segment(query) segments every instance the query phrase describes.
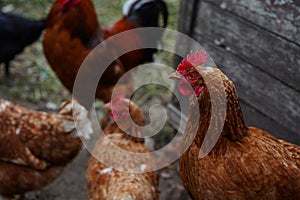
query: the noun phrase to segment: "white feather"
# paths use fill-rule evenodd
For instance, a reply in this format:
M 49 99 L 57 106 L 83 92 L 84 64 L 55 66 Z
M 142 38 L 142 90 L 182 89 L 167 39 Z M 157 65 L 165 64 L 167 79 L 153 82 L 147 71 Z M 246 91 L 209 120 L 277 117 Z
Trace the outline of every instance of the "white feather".
M 10 102 L 4 100 L 0 100 L 0 112 L 4 111 L 6 108 L 6 107 L 10 105 Z
M 127 0 L 123 6 L 123 15 L 126 16 L 128 15 L 131 8 L 133 4 L 137 1 L 139 0 Z
M 93 130 L 91 121 L 89 120 L 89 116 L 88 112 L 83 106 L 78 103 L 73 101 L 73 116 L 77 123 L 76 124 L 76 128 L 78 136 L 82 137 L 85 139 L 90 139 L 91 134 L 93 134 Z
M 124 5 L 123 8 L 123 15 L 126 16 L 128 15 L 133 5 L 134 4 L 135 4 L 134 6 L 134 10 L 137 10 L 141 8 L 144 4 L 149 3 L 155 1 L 153 0 L 127 0 Z M 138 2 L 138 3 L 135 2 L 139 1 Z
M 113 168 L 112 167 L 108 167 L 108 168 L 103 169 L 99 171 L 100 176 L 102 174 L 104 174 L 111 173 Z
M 90 122 L 88 111 L 81 105 L 78 102 L 74 100 L 66 103 L 63 103 L 63 107 L 59 112 L 60 115 L 63 120 L 62 125 L 68 133 L 69 132 L 77 130 L 76 131 L 78 136 L 83 138 L 86 139 L 90 139 L 91 134 L 93 134 L 93 130 L 91 120 Z M 73 115 L 69 116 L 71 112 Z

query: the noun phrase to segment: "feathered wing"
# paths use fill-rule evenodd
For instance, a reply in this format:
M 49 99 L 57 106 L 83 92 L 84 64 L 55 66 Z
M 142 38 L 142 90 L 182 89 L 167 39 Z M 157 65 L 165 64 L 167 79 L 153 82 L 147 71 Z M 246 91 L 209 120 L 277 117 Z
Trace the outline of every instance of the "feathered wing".
M 80 138 L 88 138 L 92 131 L 91 123 L 88 119 L 88 113 L 83 107 L 76 102 L 67 101 L 62 106 L 57 114 L 51 114 L 30 110 L 2 99 L 0 101 L 0 194 L 8 197 L 12 197 L 17 194 L 22 194 L 28 191 L 40 189 L 52 181 L 62 172 L 64 168 L 78 153 L 81 149 L 82 145 Z
M 238 142 L 232 149 L 230 158 L 226 159 L 227 158 L 222 159 L 226 167 L 225 172 L 227 175 L 238 188 L 243 188 L 246 197 L 249 196 L 273 199 L 282 199 L 286 198 L 291 199 L 291 198 L 296 199 L 300 197 L 300 150 L 297 146 L 287 142 L 281 143 L 283 142 L 275 138 L 268 133 L 257 128 L 249 127 L 248 129 L 250 136 L 246 137 L 244 141 Z
M 53 166 L 48 168 L 44 170 L 37 170 L 30 167 L 15 164 L 6 162 L 0 161 L 0 195 L 10 198 L 14 197 L 14 195 L 19 195 L 23 194 L 28 191 L 36 190 L 40 189 L 46 185 L 50 183 L 62 173 L 64 168 L 63 166 Z
M 89 192 L 89 199 L 123 199 L 126 197 L 130 199 L 142 199 L 151 200 L 158 199 L 158 177 L 156 173 L 157 172 L 134 173 L 136 165 L 135 162 L 139 163 L 141 161 L 145 164 L 138 167 L 145 167 L 146 170 L 152 158 L 148 156 L 143 157 L 144 160 L 133 160 L 132 157 L 128 156 L 128 152 L 141 153 L 149 153 L 149 149 L 142 143 L 135 142 L 128 139 L 124 133 L 112 133 L 99 139 L 93 152 L 94 157 L 89 160 L 86 176 Z M 113 168 L 113 166 L 107 166 L 105 161 L 111 160 L 113 157 L 118 166 L 123 168 L 123 172 Z M 100 154 L 101 160 L 96 159 Z M 141 159 L 141 156 L 137 156 L 137 159 Z
M 72 107 L 69 102 L 69 106 L 63 107 L 59 114 L 50 114 L 43 112 L 32 111 L 20 106 L 4 100 L 0 100 L 1 105 L 0 126 L 1 133 L 0 136 L 0 160 L 13 163 L 32 167 L 32 168 L 40 170 L 52 165 L 64 165 L 77 155 L 81 148 L 81 141 L 79 137 L 75 135 L 76 131 L 76 127 L 74 121 Z M 85 126 L 81 128 L 88 136 L 92 131 L 90 122 L 85 122 Z M 77 113 L 79 124 L 81 119 L 88 116 L 78 116 Z M 77 104 L 77 110 L 82 107 Z

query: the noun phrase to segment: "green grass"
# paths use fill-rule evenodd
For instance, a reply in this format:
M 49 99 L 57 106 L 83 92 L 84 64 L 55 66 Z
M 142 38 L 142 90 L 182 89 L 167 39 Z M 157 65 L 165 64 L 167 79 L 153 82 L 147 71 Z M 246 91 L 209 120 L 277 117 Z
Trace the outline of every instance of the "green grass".
M 48 12 L 49 12 L 51 4 L 54 1 L 52 0 L 8 0 L 1 0 L 0 3 L 0 7 L 5 7 L 3 6 L 11 5 L 15 8 L 13 12 L 20 13 L 23 15 L 30 17 L 36 17 L 41 18 L 46 17 Z

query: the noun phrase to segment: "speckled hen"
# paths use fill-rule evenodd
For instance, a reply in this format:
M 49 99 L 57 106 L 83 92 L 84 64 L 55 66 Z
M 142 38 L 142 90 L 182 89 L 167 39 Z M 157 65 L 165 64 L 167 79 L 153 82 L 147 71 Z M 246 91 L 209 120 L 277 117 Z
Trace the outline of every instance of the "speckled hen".
M 194 199 L 300 199 L 300 147 L 276 138 L 265 131 L 258 128 L 245 126 L 242 112 L 234 85 L 220 70 L 216 68 L 198 66 L 205 63 L 200 62 L 193 63 L 188 56 L 178 67 L 176 72 L 169 76 L 185 82 L 180 85 L 180 91 L 187 90 L 194 90 L 194 92 L 189 92 L 185 91 L 186 94 L 195 94 L 191 96 L 190 105 L 190 110 L 183 143 L 184 144 L 192 139 L 192 142 L 180 159 L 180 175 L 184 185 Z M 212 102 L 218 102 L 222 103 L 222 89 L 225 97 L 226 112 L 224 124 L 220 130 L 220 137 L 217 136 L 216 143 L 210 151 L 203 155 L 203 150 L 201 147 L 205 140 L 210 123 L 214 123 L 209 119 L 216 117 L 217 123 L 221 121 L 218 117 L 221 116 L 219 111 L 212 112 Z M 184 83 L 189 83 L 191 87 L 183 87 Z M 195 138 L 190 137 L 196 132 Z M 209 141 L 213 144 L 212 136 Z
M 112 200 L 116 199 L 121 200 L 154 200 L 158 199 L 158 176 L 156 172 L 152 172 L 150 168 L 153 163 L 153 157 L 149 154 L 137 156 L 129 153 L 149 153 L 150 151 L 145 145 L 142 140 L 136 140 L 133 138 L 128 137 L 127 133 L 138 132 L 142 131 L 138 127 L 128 126 L 130 124 L 130 116 L 126 115 L 126 110 L 124 108 L 129 106 L 129 111 L 132 118 L 135 123 L 141 127 L 144 123 L 144 116 L 140 108 L 135 104 L 127 99 L 120 99 L 112 101 L 116 107 L 113 117 L 125 129 L 121 130 L 118 125 L 114 122 L 106 127 L 103 134 L 97 142 L 93 151 L 93 155 L 89 161 L 86 176 L 90 200 L 99 200 L 101 199 Z M 110 108 L 110 105 L 106 105 L 105 108 Z
M 82 144 L 79 136 L 88 137 L 92 132 L 91 124 L 87 117 L 87 111 L 80 105 L 74 101 L 74 105 L 72 107 L 72 101 L 68 101 L 63 104 L 57 114 L 48 114 L 48 113 L 29 110 L 21 106 L 2 99 L 0 99 L 0 194 L 7 197 L 12 197 L 16 195 L 21 195 L 28 191 L 40 189 L 55 179 L 63 170 L 65 165 L 71 161 L 78 153 L 81 150 Z M 78 121 L 78 132 L 76 129 L 74 119 Z

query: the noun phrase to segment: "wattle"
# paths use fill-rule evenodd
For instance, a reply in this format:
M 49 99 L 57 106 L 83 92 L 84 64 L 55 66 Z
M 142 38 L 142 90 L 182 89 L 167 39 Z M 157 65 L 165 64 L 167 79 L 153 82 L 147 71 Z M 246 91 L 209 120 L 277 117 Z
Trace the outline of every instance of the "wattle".
M 178 84 L 178 88 L 182 95 L 187 96 L 189 96 L 193 94 L 193 91 L 191 85 L 185 80 L 181 80 Z
M 204 86 L 197 86 L 194 90 L 194 94 L 196 97 L 200 97 L 198 96 L 203 92 L 204 88 Z

